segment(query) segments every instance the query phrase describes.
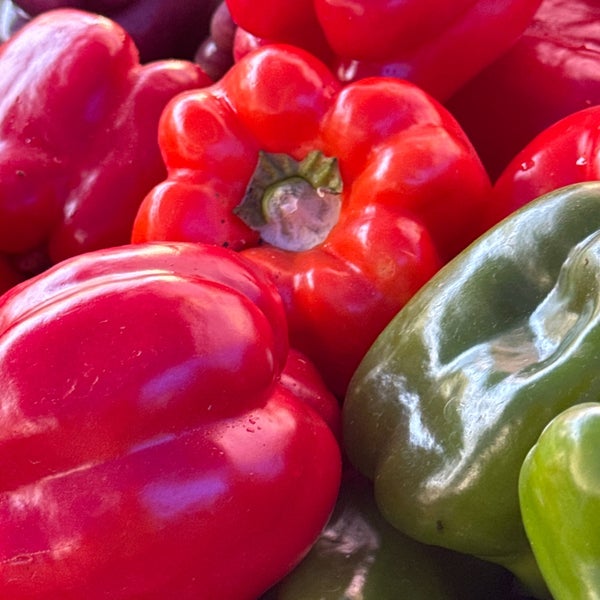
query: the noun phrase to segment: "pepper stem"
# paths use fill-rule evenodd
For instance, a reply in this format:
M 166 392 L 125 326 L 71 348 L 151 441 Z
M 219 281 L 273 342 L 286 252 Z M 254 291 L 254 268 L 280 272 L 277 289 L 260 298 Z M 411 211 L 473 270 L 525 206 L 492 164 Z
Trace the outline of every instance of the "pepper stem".
M 324 156 L 321 151 L 312 151 L 301 162 L 285 154 L 259 153 L 257 166 L 240 204 L 234 209 L 234 213 L 251 228 L 259 232 L 263 241 L 282 249 L 293 251 L 308 250 L 323 242 L 339 219 L 341 208 L 341 194 L 343 186 L 337 159 Z

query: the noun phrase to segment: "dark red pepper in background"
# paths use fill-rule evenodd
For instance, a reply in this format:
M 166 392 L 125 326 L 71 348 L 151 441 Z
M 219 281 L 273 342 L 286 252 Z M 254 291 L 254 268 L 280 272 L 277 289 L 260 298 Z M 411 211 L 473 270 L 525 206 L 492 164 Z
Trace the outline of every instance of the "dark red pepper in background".
M 370 76 L 394 76 L 410 80 L 441 100 L 445 100 L 470 79 L 497 58 L 514 43 L 530 21 L 541 0 L 462 0 L 426 2 L 419 0 L 296 0 L 285 2 L 274 0 L 226 0 L 233 19 L 242 30 L 263 41 L 239 41 L 238 57 L 244 47 L 270 42 L 286 42 L 305 48 L 320 57 L 337 73 L 341 81 L 347 82 Z
M 475 146 L 494 181 L 515 155 L 538 134 L 558 120 L 572 113 L 600 103 L 600 3 L 596 0 L 543 0 L 531 23 L 516 43 L 509 51 L 460 89 L 446 104 L 459 121 Z
M 275 287 L 251 262 L 231 250 L 197 244 L 142 244 L 95 251 L 74 257 L 11 289 L 0 300 L 0 385 L 2 400 L 0 423 L 0 597 L 13 600 L 91 600 L 145 598 L 253 600 L 298 564 L 316 539 L 334 507 L 341 475 L 340 447 L 326 420 L 339 433 L 339 406 L 305 358 L 296 351 L 288 352 L 287 328 L 281 299 Z
M 312 547 L 333 508 L 340 481 L 340 406 L 350 377 L 377 335 L 430 277 L 486 229 L 539 195 L 574 182 L 600 179 L 600 106 L 574 111 L 598 102 L 599 6 L 591 0 L 463 0 L 429 3 L 414 0 L 301 0 L 294 2 L 226 0 L 265 29 L 234 31 L 227 4 L 160 0 L 72 0 L 66 10 L 60 1 L 20 0 L 34 20 L 8 1 L 2 5 L 19 31 L 0 47 L 0 290 L 0 371 L 0 597 L 15 600 L 195 599 L 253 600 L 292 570 Z M 536 18 L 513 48 L 482 72 L 518 35 L 538 5 Z M 208 74 L 188 60 L 148 61 L 180 55 L 215 69 Z M 230 69 L 228 50 L 235 42 L 239 62 Z
M 166 175 L 156 138 L 159 117 L 168 101 L 181 91 L 198 88 L 212 82 L 198 66 L 189 61 L 169 60 L 140 65 L 137 50 L 131 39 L 120 26 L 105 17 L 71 9 L 58 9 L 43 14 L 31 21 L 0 47 L 0 252 L 8 257 L 25 278 L 65 258 L 82 252 L 128 242 L 135 212 L 145 194 Z
M 198 47 L 209 33 L 211 17 L 220 0 L 178 0 L 174 1 L 156 0 L 2 0 L 2 8 L 7 22 L 13 19 L 12 30 L 16 30 L 29 18 L 57 8 L 73 8 L 103 15 L 120 24 L 131 36 L 139 51 L 142 63 L 165 58 L 193 59 Z
M 520 152 L 515 156 L 497 180 L 494 186 L 487 219 L 490 226 L 514 211 L 543 194 L 574 183 L 600 180 L 600 104 L 571 114 L 552 125 L 538 135 Z
M 22 280 L 22 276 L 14 267 L 6 257 L 0 256 L 0 294 L 14 286 Z
M 210 21 L 210 27 L 208 35 L 196 51 L 194 60 L 215 81 L 224 75 L 234 62 L 233 48 L 236 31 L 236 26 L 232 19 L 225 1 L 221 0 L 219 4 L 214 11 Z
M 133 229 L 133 241 L 164 240 L 198 241 L 226 245 L 242 252 L 270 273 L 282 295 L 287 308 L 292 344 L 310 356 L 334 392 L 341 397 L 354 369 L 378 333 L 406 301 L 448 258 L 454 255 L 482 232 L 482 218 L 491 187 L 483 166 L 454 118 L 438 103 L 413 84 L 393 78 L 370 78 L 343 87 L 323 63 L 299 48 L 269 44 L 239 61 L 213 86 L 179 95 L 165 109 L 159 127 L 159 139 L 169 176 L 149 193 L 140 207 Z

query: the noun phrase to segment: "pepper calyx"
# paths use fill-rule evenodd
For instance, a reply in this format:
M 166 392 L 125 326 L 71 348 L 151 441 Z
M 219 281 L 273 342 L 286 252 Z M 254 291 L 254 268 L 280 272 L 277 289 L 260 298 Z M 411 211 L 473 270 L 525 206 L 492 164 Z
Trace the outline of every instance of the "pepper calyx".
M 299 162 L 288 154 L 259 152 L 257 167 L 248 185 L 243 199 L 234 210 L 235 214 L 252 229 L 259 232 L 263 241 L 284 250 L 301 251 L 310 249 L 325 241 L 331 230 L 339 220 L 341 209 L 341 194 L 343 186 L 337 159 L 325 156 L 321 151 L 314 150 Z

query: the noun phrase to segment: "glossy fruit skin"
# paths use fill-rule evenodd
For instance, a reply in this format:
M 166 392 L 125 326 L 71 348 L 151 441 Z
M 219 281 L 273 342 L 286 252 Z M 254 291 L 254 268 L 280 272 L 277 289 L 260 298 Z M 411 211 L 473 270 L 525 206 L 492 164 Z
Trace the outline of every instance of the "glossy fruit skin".
M 391 78 L 372 78 L 342 87 L 325 65 L 298 47 L 270 45 L 256 50 L 234 65 L 223 78 L 205 90 L 181 94 L 168 105 L 159 124 L 159 141 L 169 176 L 146 196 L 134 221 L 132 241 L 185 240 L 226 245 L 241 252 L 270 273 L 286 303 L 292 344 L 311 358 L 335 393 L 342 396 L 353 370 L 377 334 L 403 303 L 447 260 L 483 232 L 481 220 L 492 187 L 480 161 L 453 117 L 435 100 L 409 82 Z M 282 154 L 299 161 L 315 150 L 337 160 L 343 184 L 340 217 L 322 243 L 308 250 L 292 251 L 267 243 L 233 212 L 243 199 L 255 172 L 259 153 Z
M 570 114 L 556 122 L 540 133 L 513 158 L 495 182 L 486 218 L 490 226 L 541 195 L 562 187 L 581 182 L 600 180 L 600 162 L 597 158 L 600 154 L 600 104 Z
M 445 104 L 457 118 L 474 144 L 492 179 L 496 180 L 513 158 L 518 153 L 541 132 L 572 113 L 600 104 L 600 36 L 597 29 L 600 18 L 600 4 L 595 0 L 543 0 L 532 20 L 514 45 L 505 53 L 456 92 Z
M 0 596 L 13 599 L 140 598 L 255 598 L 301 561 L 333 510 L 340 479 L 340 450 L 333 429 L 340 430 L 337 400 L 308 367 L 295 364 L 306 359 L 288 348 L 285 314 L 276 288 L 241 255 L 218 247 L 195 244 L 142 244 L 95 251 L 74 257 L 17 286 L 0 297 L 0 407 L 0 461 L 2 468 L 0 487 Z
M 555 417 L 546 427 L 528 454 L 522 466 L 519 481 L 520 504 L 525 528 L 538 563 L 555 600 L 566 600 L 572 598 L 596 598 L 600 593 L 600 568 L 598 563 L 600 531 L 600 483 L 598 475 L 600 471 L 600 403 L 586 402 L 569 408 Z
M 79 253 L 128 242 L 135 213 L 147 191 L 166 173 L 156 138 L 159 117 L 168 101 L 180 92 L 210 84 L 211 80 L 194 63 L 177 60 L 159 61 L 142 66 L 134 42 L 119 25 L 104 17 L 73 9 L 58 9 L 46 12 L 28 23 L 0 47 L 0 89 L 3 95 L 0 111 L 0 253 L 10 257 L 17 270 L 27 277 L 61 260 Z
M 509 49 L 529 23 L 541 0 L 456 0 L 451 3 L 442 1 L 424 3 L 416 0 L 296 0 L 283 3 L 272 0 L 225 0 L 233 17 L 243 34 L 256 38 L 255 43 L 290 43 L 309 50 L 326 62 L 344 83 L 371 76 L 393 76 L 412 81 L 440 100 L 445 100 L 480 71 Z
M 345 450 L 354 465 L 374 481 L 377 502 L 385 516 L 399 529 L 425 543 L 436 544 L 498 562 L 513 571 L 535 595 L 545 596 L 544 583 L 538 571 L 521 520 L 518 496 L 518 476 L 523 460 L 547 423 L 568 406 L 599 397 L 600 389 L 595 367 L 600 329 L 598 302 L 598 230 L 600 226 L 600 181 L 570 185 L 536 200 L 498 224 L 437 273 L 394 318 L 367 353 L 352 380 L 343 407 L 343 435 Z

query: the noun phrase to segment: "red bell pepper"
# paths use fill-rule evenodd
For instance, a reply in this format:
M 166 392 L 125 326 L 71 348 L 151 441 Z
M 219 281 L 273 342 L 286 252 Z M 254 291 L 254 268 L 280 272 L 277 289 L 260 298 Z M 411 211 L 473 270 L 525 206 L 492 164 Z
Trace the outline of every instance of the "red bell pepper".
M 134 217 L 143 196 L 166 175 L 156 137 L 159 117 L 167 102 L 177 93 L 212 83 L 198 66 L 188 61 L 159 61 L 141 66 L 135 45 L 121 27 L 104 17 L 72 9 L 58 9 L 43 14 L 30 22 L 0 48 L 0 254 L 9 255 L 25 277 L 76 253 L 128 242 Z
M 308 551 L 333 510 L 341 476 L 340 445 L 319 410 L 339 428 L 339 406 L 299 352 L 289 353 L 285 314 L 276 288 L 251 262 L 235 252 L 214 246 L 175 243 L 122 246 L 76 256 L 13 288 L 0 298 L 0 389 L 0 597 L 14 600 L 179 598 L 255 599 L 288 572 Z
M 449 258 L 482 232 L 480 219 L 490 191 L 490 182 L 472 146 L 449 112 L 412 83 L 392 78 L 373 78 L 342 87 L 331 72 L 313 56 L 292 46 L 270 45 L 257 50 L 238 63 L 214 86 L 178 95 L 166 108 L 159 127 L 159 139 L 169 175 L 144 198 L 134 224 L 132 241 L 165 240 L 203 241 L 240 250 L 272 275 L 286 303 L 292 344 L 312 358 L 334 391 L 342 396 L 352 372 L 381 329 L 414 292 Z
M 600 104 L 574 113 L 560 120 L 535 137 L 524 149 L 515 156 L 496 181 L 488 208 L 488 223 L 491 225 L 538 197 L 548 192 L 571 184 L 600 179 Z
M 141 62 L 146 62 L 166 58 L 192 59 L 198 47 L 208 34 L 211 19 L 213 12 L 219 4 L 219 0 L 178 0 L 174 3 L 160 0 L 1 0 L 6 6 L 5 10 L 14 14 L 14 29 L 18 28 L 27 19 L 57 8 L 72 8 L 101 14 L 119 23 L 133 39 L 140 53 Z
M 560 119 L 572 113 L 600 103 L 600 3 L 596 0 L 543 0 L 531 23 L 517 42 L 509 51 L 460 89 L 446 104 L 462 125 L 477 149 L 491 177 L 495 180 L 516 154 L 539 133 Z
M 308 49 L 327 62 L 344 82 L 375 75 L 394 76 L 409 79 L 439 99 L 444 100 L 511 46 L 529 23 L 541 0 L 462 0 L 427 2 L 419 0 L 298 0 L 283 2 L 276 0 L 226 0 L 233 19 L 244 32 L 270 42 L 286 42 Z M 249 45 L 246 40 L 238 45 Z

